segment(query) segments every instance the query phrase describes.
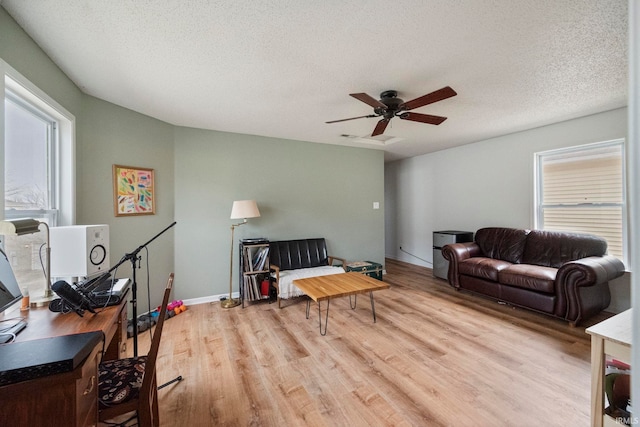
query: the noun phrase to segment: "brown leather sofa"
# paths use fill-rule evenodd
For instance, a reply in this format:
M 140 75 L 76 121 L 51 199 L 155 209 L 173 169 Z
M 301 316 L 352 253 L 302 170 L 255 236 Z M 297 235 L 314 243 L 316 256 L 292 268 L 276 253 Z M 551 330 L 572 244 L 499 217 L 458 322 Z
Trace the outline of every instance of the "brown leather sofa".
M 575 325 L 608 307 L 610 300 L 609 281 L 624 274 L 624 264 L 618 259 L 606 254 L 607 244 L 605 240 L 596 236 L 586 234 L 505 228 L 482 228 L 475 233 L 475 242 L 448 244 L 442 250 L 443 257 L 449 261 L 448 280 L 451 286 L 487 296 L 514 305 L 530 309 L 566 320 Z

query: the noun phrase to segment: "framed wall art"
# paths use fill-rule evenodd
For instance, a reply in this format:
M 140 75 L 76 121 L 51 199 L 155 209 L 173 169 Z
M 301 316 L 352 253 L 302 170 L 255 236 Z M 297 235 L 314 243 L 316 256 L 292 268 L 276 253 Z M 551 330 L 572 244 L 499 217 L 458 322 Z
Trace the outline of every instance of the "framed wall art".
M 114 208 L 115 216 L 148 215 L 155 214 L 156 199 L 154 177 L 154 170 L 146 168 L 117 165 L 113 164 L 113 171 L 114 199 Z

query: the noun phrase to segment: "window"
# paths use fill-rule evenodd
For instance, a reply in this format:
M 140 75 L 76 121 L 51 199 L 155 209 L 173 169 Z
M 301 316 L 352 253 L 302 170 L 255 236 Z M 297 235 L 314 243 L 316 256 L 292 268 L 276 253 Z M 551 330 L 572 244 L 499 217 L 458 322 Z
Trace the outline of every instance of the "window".
M 624 139 L 540 153 L 536 154 L 536 203 L 537 209 L 535 226 L 539 229 L 591 233 L 607 240 L 609 254 L 617 257 L 624 262 L 626 253 L 626 225 L 624 154 Z
M 47 223 L 51 226 L 72 224 L 74 220 L 74 201 L 73 193 L 75 177 L 73 163 L 74 141 L 74 117 L 62 107 L 0 59 L 0 69 L 5 77 L 0 82 L 0 93 L 4 93 L 4 101 L 0 106 L 1 129 L 5 128 L 0 138 L 3 157 L 2 181 L 4 214 L 4 219 L 35 218 Z M 27 286 L 32 294 L 37 297 L 42 294 L 45 283 L 43 268 L 46 261 L 45 243 L 47 238 L 43 231 L 32 235 L 12 236 L 0 236 L 2 244 L 21 286 Z
M 6 88 L 4 103 L 4 124 L 5 128 L 4 151 L 4 191 L 5 219 L 26 218 L 35 218 L 46 222 L 51 226 L 56 226 L 57 212 L 55 204 L 55 173 L 56 169 L 53 155 L 56 147 L 57 122 L 36 105 Z M 46 261 L 46 238 L 42 232 L 37 234 L 18 236 L 6 236 L 4 242 L 5 250 L 18 280 L 21 286 L 27 286 L 34 295 L 38 295 L 38 290 L 44 287 L 43 274 Z
M 55 195 L 55 187 L 56 165 L 54 161 L 54 155 L 57 144 L 57 122 L 36 106 L 21 98 L 7 89 L 5 96 L 5 218 L 28 217 L 46 218 L 51 221 L 50 225 L 55 225 L 56 210 Z

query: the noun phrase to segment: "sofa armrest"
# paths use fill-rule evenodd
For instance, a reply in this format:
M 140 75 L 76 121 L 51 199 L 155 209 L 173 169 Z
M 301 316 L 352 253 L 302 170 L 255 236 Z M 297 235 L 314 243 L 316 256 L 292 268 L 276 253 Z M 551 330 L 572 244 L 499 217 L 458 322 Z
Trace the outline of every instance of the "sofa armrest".
M 333 256 L 328 256 L 328 262 L 330 266 L 332 266 L 334 261 L 341 261 L 342 263 L 342 267 L 346 272 L 346 259 Z
M 482 253 L 480 247 L 474 242 L 468 242 L 464 243 L 457 243 L 445 245 L 442 249 L 442 254 L 445 259 L 449 261 L 448 278 L 449 284 L 455 288 L 459 288 L 460 286 L 458 278 L 458 268 L 459 262 L 472 257 L 481 256 Z
M 270 272 L 273 272 L 275 275 L 276 282 L 276 286 L 277 288 L 278 284 L 280 277 L 280 267 L 274 264 L 270 264 Z
M 591 286 L 609 281 L 621 276 L 624 274 L 624 265 L 618 258 L 608 255 L 606 256 L 594 256 L 568 262 L 562 265 L 558 271 L 557 280 L 562 280 L 566 286 Z
M 610 302 L 610 295 L 608 282 L 623 275 L 625 270 L 624 265 L 618 258 L 611 256 L 594 256 L 568 262 L 564 264 L 559 268 L 556 278 L 556 288 L 559 295 L 566 302 L 566 313 L 565 318 L 573 324 L 577 324 L 580 320 L 588 317 L 607 307 Z
M 280 275 L 280 267 L 274 264 L 270 264 L 269 269 L 275 276 L 275 280 L 274 285 L 276 289 L 276 292 L 278 304 L 279 308 L 282 308 L 280 299 L 279 295 Z

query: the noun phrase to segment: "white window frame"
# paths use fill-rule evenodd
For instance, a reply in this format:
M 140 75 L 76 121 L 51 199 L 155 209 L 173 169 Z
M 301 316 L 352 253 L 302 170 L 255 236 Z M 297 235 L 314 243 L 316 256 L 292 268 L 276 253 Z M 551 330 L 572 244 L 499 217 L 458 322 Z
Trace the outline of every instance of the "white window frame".
M 622 258 L 623 263 L 628 266 L 629 241 L 628 237 L 627 214 L 627 180 L 625 156 L 625 142 L 624 138 L 564 148 L 535 153 L 534 180 L 535 185 L 534 192 L 534 229 L 544 229 L 542 195 L 543 190 L 542 161 L 544 157 L 560 155 L 566 155 L 570 156 L 573 153 L 583 152 L 586 150 L 614 146 L 620 146 L 622 155 L 622 203 L 614 206 L 621 206 L 622 214 L 622 249 L 623 253 Z M 598 207 L 606 206 L 609 204 L 597 203 L 592 204 Z
M 58 123 L 56 150 L 52 152 L 52 160 L 56 166 L 54 178 L 55 184 L 51 194 L 55 199 L 49 202 L 56 208 L 58 214 L 51 218 L 51 212 L 35 211 L 20 211 L 18 217 L 46 217 L 50 220 L 52 225 L 70 225 L 75 224 L 76 215 L 75 202 L 75 182 L 76 178 L 75 167 L 75 116 L 0 58 L 0 71 L 4 77 L 0 81 L 0 92 L 3 97 L 3 101 L 0 105 L 0 165 L 0 187 L 4 195 L 0 199 L 0 207 L 3 217 L 5 216 L 4 192 L 5 179 L 4 175 L 5 149 L 4 99 L 7 91 L 35 106 Z

